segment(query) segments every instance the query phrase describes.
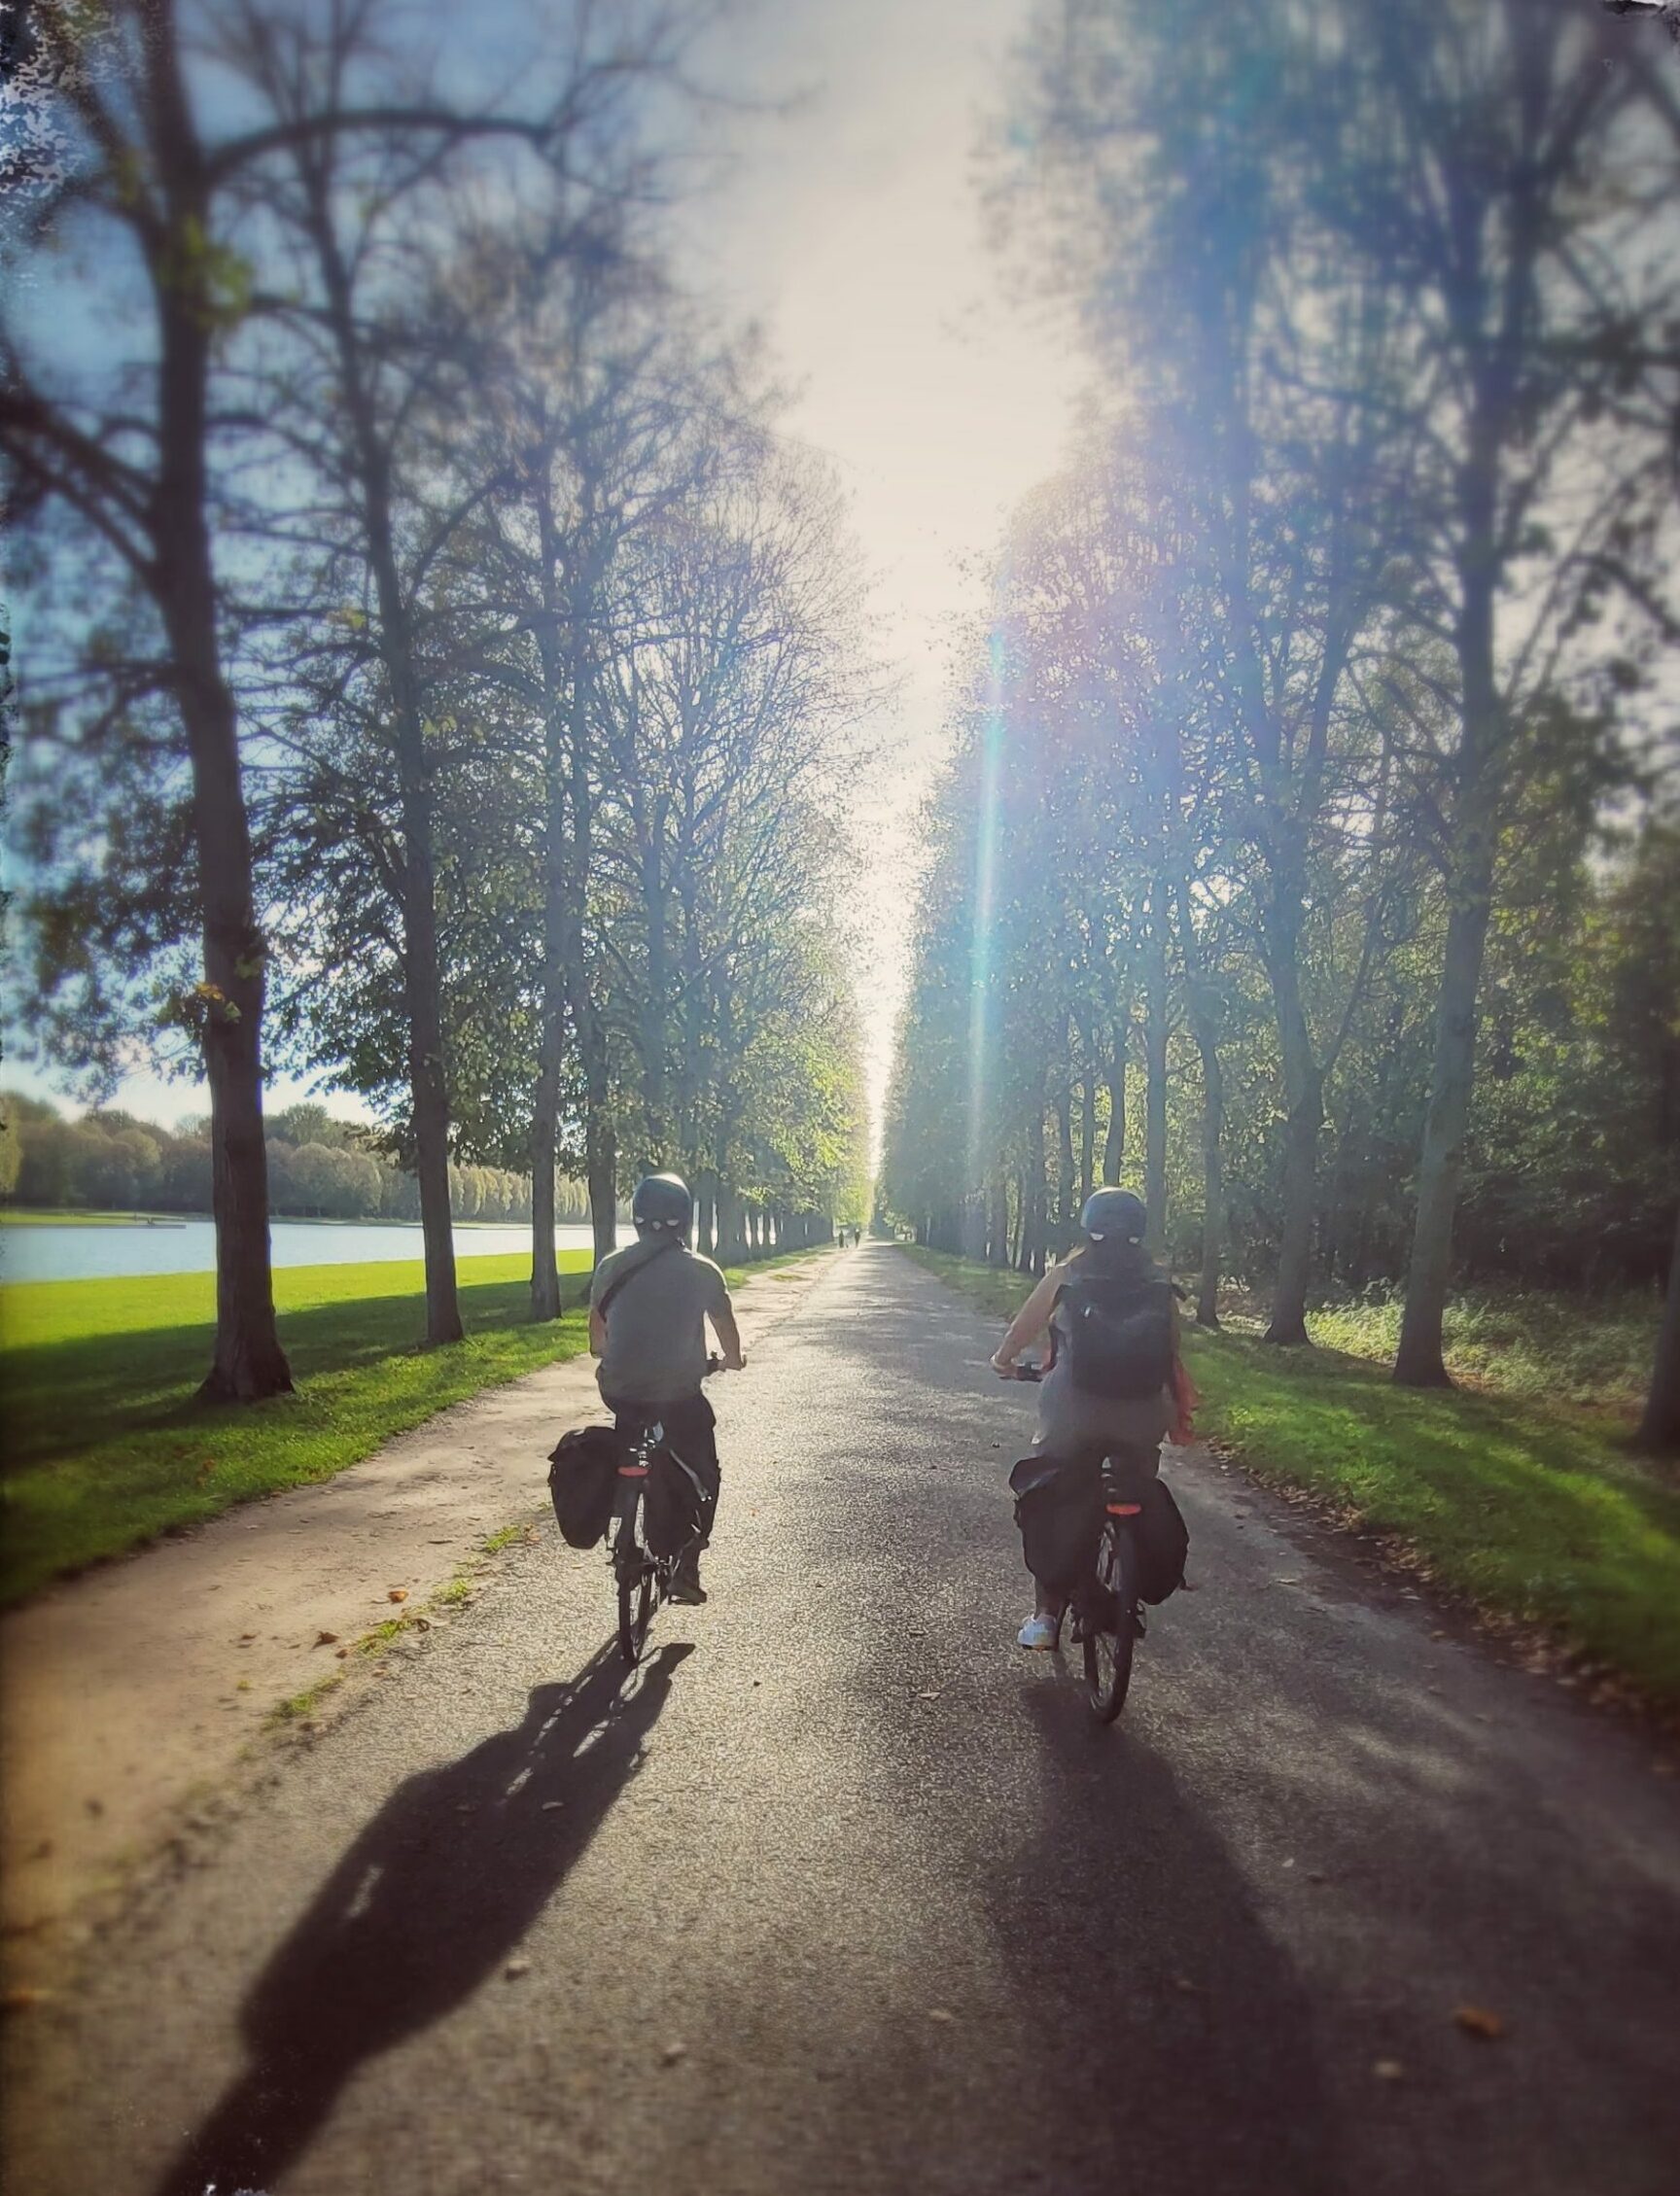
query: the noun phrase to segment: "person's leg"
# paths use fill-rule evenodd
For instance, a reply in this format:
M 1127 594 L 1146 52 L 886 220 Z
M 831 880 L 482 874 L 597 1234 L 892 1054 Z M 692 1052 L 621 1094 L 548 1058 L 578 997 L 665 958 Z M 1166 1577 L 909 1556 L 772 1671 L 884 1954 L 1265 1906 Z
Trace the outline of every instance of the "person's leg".
M 704 1395 L 668 1409 L 665 1417 L 668 1443 L 700 1483 L 701 1501 L 697 1535 L 682 1556 L 678 1573 L 679 1597 L 697 1602 L 707 1598 L 699 1579 L 699 1553 L 710 1545 L 720 1488 L 720 1468 L 717 1452 L 714 1411 Z

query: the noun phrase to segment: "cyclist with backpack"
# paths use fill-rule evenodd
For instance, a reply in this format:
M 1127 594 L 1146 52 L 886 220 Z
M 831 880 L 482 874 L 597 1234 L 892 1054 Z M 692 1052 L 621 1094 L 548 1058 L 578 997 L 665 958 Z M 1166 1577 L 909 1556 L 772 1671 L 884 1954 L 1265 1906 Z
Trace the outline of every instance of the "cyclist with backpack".
M 1041 1459 L 1055 1459 L 1073 1471 L 1113 1457 L 1119 1466 L 1126 1499 L 1138 1499 L 1158 1471 L 1161 1440 L 1188 1441 L 1193 1395 L 1179 1353 L 1175 1289 L 1143 1248 L 1147 1218 L 1142 1202 L 1132 1192 L 1106 1186 L 1092 1193 L 1080 1215 L 1082 1244 L 1065 1261 L 1049 1269 L 1017 1314 L 992 1362 L 1000 1377 L 1016 1377 L 1019 1357 L 1048 1333 L 1053 1361 L 1041 1379 L 1034 1447 Z M 1035 1575 L 1035 1609 L 1018 1635 L 1023 1648 L 1050 1650 L 1058 1645 L 1063 1603 Z
M 657 1173 L 639 1182 L 631 1203 L 638 1243 L 612 1253 L 595 1268 L 590 1290 L 589 1335 L 591 1351 L 600 1360 L 597 1384 L 622 1434 L 632 1433 L 655 1417 L 664 1424 L 666 1444 L 691 1470 L 701 1484 L 703 1504 L 698 1534 L 683 1557 L 671 1597 L 693 1605 L 708 1599 L 699 1580 L 698 1555 L 710 1540 L 720 1481 L 713 1411 L 700 1386 L 709 1365 L 704 1324 L 709 1320 L 720 1344 L 725 1369 L 742 1370 L 745 1359 L 725 1279 L 718 1266 L 686 1247 L 693 1207 L 687 1185 L 675 1173 Z

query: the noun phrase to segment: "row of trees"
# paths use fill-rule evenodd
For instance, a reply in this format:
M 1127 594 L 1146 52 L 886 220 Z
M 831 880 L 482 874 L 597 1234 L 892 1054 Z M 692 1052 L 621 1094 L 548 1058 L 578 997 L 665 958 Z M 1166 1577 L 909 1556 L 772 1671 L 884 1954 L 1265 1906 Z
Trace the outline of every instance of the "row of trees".
M 1680 111 L 1665 54 L 1563 0 L 1367 0 L 1157 12 L 1126 0 L 1046 7 L 998 175 L 999 206 L 1039 244 L 1090 333 L 1102 419 L 1073 472 L 1018 514 L 956 760 L 932 806 L 933 847 L 887 1138 L 888 1197 L 928 1238 L 1038 1265 L 1092 1181 L 1138 1168 L 1158 1234 L 1200 1259 L 1203 1319 L 1231 1269 L 1271 1286 L 1270 1340 L 1301 1342 L 1313 1285 L 1405 1279 L 1398 1378 L 1438 1383 L 1453 1240 L 1471 1270 L 1575 1278 L 1661 1271 L 1674 1208 L 1680 897 L 1669 784 L 1680 331 Z
M 30 527 L 25 713 L 34 759 L 18 797 L 30 857 L 37 1039 L 57 1060 L 98 1076 L 172 1023 L 209 1075 L 220 1286 L 212 1394 L 254 1398 L 289 1384 L 271 1315 L 261 1089 L 262 1045 L 369 1098 L 418 1190 L 431 1342 L 458 1339 L 450 1175 L 474 1163 L 531 1176 L 535 1314 L 554 1316 L 557 1175 L 585 1181 L 599 1249 L 612 1246 L 620 1186 L 648 1165 L 681 1165 L 699 1184 L 703 1238 L 725 1251 L 821 1234 L 864 1195 L 858 1042 L 830 885 L 845 733 L 861 692 L 852 555 L 832 483 L 780 434 L 763 362 L 680 291 L 657 248 L 657 208 L 676 186 L 701 10 L 574 0 L 507 11 L 493 74 L 456 17 L 409 17 L 376 0 L 242 0 L 204 11 L 122 0 L 99 12 L 45 4 L 29 16 L 25 59 L 61 133 L 37 178 L 31 288 L 13 314 L 0 435 Z M 110 319 L 86 301 L 96 269 Z
M 72 1121 L 43 1100 L 0 1093 L 0 1196 L 24 1208 L 135 1210 L 203 1216 L 211 1211 L 213 1166 L 207 1122 L 189 1117 L 175 1132 L 114 1108 L 91 1110 Z M 332 1117 L 321 1105 L 298 1103 L 265 1122 L 270 1208 L 278 1216 L 354 1220 L 418 1220 L 418 1187 L 363 1126 Z M 493 1167 L 467 1165 L 451 1168 L 451 1203 L 457 1219 L 528 1223 L 533 1212 L 530 1177 Z M 566 1223 L 587 1222 L 589 1207 L 580 1184 L 560 1184 L 555 1216 Z

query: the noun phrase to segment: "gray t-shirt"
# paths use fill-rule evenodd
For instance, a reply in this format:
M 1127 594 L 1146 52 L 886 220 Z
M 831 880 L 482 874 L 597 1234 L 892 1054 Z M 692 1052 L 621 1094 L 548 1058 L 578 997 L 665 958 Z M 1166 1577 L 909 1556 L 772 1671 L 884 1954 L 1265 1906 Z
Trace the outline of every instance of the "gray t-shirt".
M 718 1266 L 681 1246 L 671 1249 L 644 1239 L 611 1254 L 594 1270 L 589 1300 L 593 1307 L 621 1274 L 628 1274 L 606 1309 L 607 1341 L 597 1374 L 601 1394 L 611 1403 L 672 1403 L 699 1393 L 708 1356 L 703 1316 L 730 1310 L 730 1301 L 724 1277 Z

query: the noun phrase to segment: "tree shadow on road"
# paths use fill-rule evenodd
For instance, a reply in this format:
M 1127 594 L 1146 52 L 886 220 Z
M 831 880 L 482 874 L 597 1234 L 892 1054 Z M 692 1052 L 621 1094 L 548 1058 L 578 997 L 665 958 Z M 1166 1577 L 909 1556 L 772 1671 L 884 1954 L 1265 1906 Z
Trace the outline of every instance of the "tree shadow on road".
M 240 2020 L 252 2061 L 157 2182 L 154 2196 L 190 2196 L 272 2186 L 305 2150 L 357 2068 L 456 2009 L 514 1950 L 579 1858 L 644 1759 L 644 1741 L 667 1701 L 672 1674 L 692 1647 L 667 1646 L 646 1665 L 633 1691 L 622 1691 L 623 1668 L 611 1642 L 571 1681 L 535 1688 L 521 1725 L 484 1740 L 462 1759 L 405 1781 L 353 1844 L 254 1984 Z
M 1041 1747 L 1044 1818 L 1041 1834 L 1007 1860 L 993 1898 L 996 1927 L 1043 2033 L 1055 2036 L 1035 2111 L 1047 2185 L 1126 2185 L 1220 2191 L 1220 2196 L 1327 2196 L 1343 2187 L 1333 2112 L 1318 2074 L 1307 1987 L 1260 1913 L 1234 1859 L 1169 1761 L 1134 1729 L 1095 1726 L 1069 1675 L 1068 1683 L 1023 1689 Z

